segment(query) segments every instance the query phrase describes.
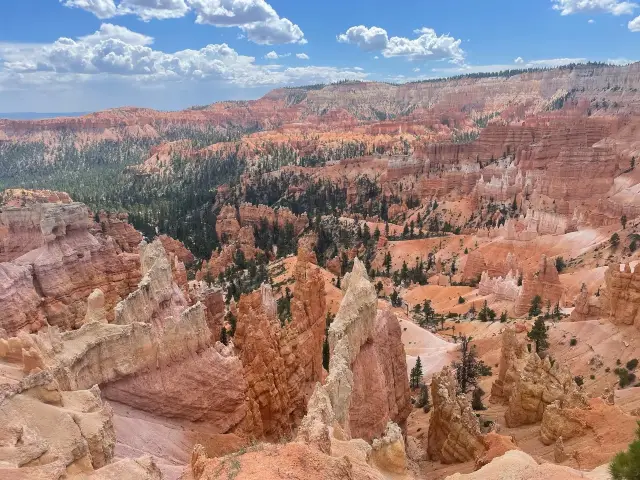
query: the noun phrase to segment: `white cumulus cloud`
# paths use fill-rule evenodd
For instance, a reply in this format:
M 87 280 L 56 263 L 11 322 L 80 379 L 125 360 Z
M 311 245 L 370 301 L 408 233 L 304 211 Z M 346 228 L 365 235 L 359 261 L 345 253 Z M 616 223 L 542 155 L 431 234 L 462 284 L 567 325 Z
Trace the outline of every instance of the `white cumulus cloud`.
M 639 16 L 632 20 L 628 23 L 628 27 L 630 31 L 635 32 L 640 32 L 640 16 Z
M 370 28 L 361 25 L 351 27 L 344 33 L 337 36 L 338 42 L 352 44 L 356 45 L 365 51 L 380 51 L 387 47 L 389 40 L 386 30 L 379 27 L 374 26 Z
M 521 57 L 517 57 L 514 61 L 515 64 L 522 64 L 524 63 L 524 59 Z
M 195 13 L 196 23 L 213 25 L 219 27 L 236 27 L 241 29 L 243 33 L 250 41 L 265 45 L 289 43 L 305 44 L 304 34 L 298 25 L 285 18 L 280 17 L 273 7 L 264 0 L 121 0 L 117 3 L 113 0 L 59 0 L 63 5 L 72 8 L 80 8 L 90 12 L 102 19 L 123 15 L 134 15 L 143 20 L 181 18 L 191 12 Z
M 90 44 L 95 44 L 107 39 L 118 39 L 128 44 L 135 45 L 151 45 L 154 41 L 153 37 L 134 32 L 124 27 L 107 23 L 103 23 L 100 27 L 98 31 L 90 35 L 79 37 L 84 42 Z
M 631 15 L 638 6 L 638 4 L 633 2 L 616 0 L 551 0 L 553 4 L 553 9 L 560 11 L 562 15 L 568 15 L 578 13 L 585 13 L 589 12 L 596 13 L 609 13 L 617 16 L 622 15 Z
M 274 60 L 278 59 L 279 57 L 279 55 L 274 51 L 269 51 L 264 57 L 265 59 Z
M 159 19 L 161 20 L 173 18 L 181 18 L 186 15 L 189 9 L 184 0 L 121 0 L 118 9 L 118 14 L 123 15 L 131 14 L 137 16 L 144 21 L 149 21 L 153 19 Z
M 228 85 L 248 87 L 330 82 L 342 79 L 366 79 L 367 73 L 353 69 L 324 66 L 310 66 L 302 68 L 288 68 L 278 65 L 257 65 L 254 57 L 242 55 L 226 44 L 210 44 L 198 50 L 188 49 L 170 53 L 151 48 L 154 39 L 122 27 L 104 23 L 95 33 L 73 39 L 62 37 L 50 44 L 22 44 L 0 43 L 0 76 L 16 88 L 20 85 L 50 82 L 56 83 L 85 82 L 90 78 L 98 79 L 113 78 L 134 83 L 143 83 L 148 87 L 155 84 L 162 85 L 172 81 L 216 81 Z M 292 55 L 269 52 L 265 57 L 270 60 Z
M 418 36 L 412 39 L 396 36 L 389 38 L 387 31 L 379 27 L 366 27 L 361 25 L 349 28 L 345 33 L 338 35 L 337 40 L 342 43 L 347 43 L 356 45 L 364 51 L 380 51 L 385 58 L 396 57 L 403 57 L 413 60 L 442 60 L 447 59 L 453 63 L 463 63 L 466 54 L 461 47 L 461 40 L 448 35 L 437 35 L 434 29 L 425 27 L 414 31 Z
M 305 60 L 309 60 L 310 58 L 307 54 L 303 53 L 299 53 L 295 56 L 299 59 Z
M 116 15 L 117 9 L 114 0 L 60 0 L 64 6 L 72 8 L 79 8 L 87 11 L 95 15 L 97 18 L 102 19 L 110 18 Z

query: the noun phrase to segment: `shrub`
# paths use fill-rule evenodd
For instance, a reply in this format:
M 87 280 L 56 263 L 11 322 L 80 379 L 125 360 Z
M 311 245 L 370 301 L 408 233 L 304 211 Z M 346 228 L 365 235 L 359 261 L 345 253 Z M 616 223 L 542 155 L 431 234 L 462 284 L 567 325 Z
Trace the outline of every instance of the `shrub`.
M 570 346 L 572 346 L 572 347 L 577 345 L 577 343 L 578 343 L 576 338 L 571 338 L 570 342 Z
M 611 367 L 606 367 L 605 370 L 606 373 L 609 373 L 611 369 L 609 368 Z
M 620 388 L 624 388 L 629 385 L 633 383 L 636 379 L 636 375 L 630 372 L 624 368 L 617 368 L 614 372 L 618 375 L 619 379 L 619 384 Z
M 614 248 L 618 246 L 620 242 L 620 238 L 618 234 L 619 233 L 615 233 L 611 236 L 610 241 L 611 244 Z
M 613 480 L 634 480 L 640 478 L 640 422 L 636 434 L 636 440 L 630 444 L 627 451 L 618 453 L 613 459 L 609 466 L 609 471 Z
M 594 374 L 591 374 L 590 377 L 591 380 L 595 380 L 595 378 L 596 378 Z
M 579 387 L 583 385 L 584 384 L 584 380 L 582 376 L 575 376 L 574 379 L 574 381 Z
M 635 370 L 638 365 L 639 362 L 638 359 L 634 358 L 635 359 L 630 360 L 626 363 L 626 367 L 629 371 L 634 370 Z
M 466 300 L 461 296 L 459 296 L 458 303 L 459 304 L 464 304 Z
M 482 397 L 485 393 L 480 387 L 476 387 L 472 395 L 472 406 L 473 410 L 486 410 L 486 408 L 483 404 L 482 401 Z

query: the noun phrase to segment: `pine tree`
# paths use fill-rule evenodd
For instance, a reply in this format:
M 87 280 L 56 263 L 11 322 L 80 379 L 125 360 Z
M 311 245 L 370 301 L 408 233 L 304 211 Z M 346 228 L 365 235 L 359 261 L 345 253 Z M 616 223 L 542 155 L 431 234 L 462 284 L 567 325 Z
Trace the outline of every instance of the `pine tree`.
M 387 275 L 389 275 L 391 269 L 392 263 L 392 258 L 390 252 L 386 252 L 383 264 L 385 268 Z
M 531 301 L 531 305 L 529 311 L 529 316 L 530 318 L 535 317 L 541 314 L 542 312 L 541 307 L 542 303 L 542 299 L 539 295 L 535 295 Z
M 415 406 L 418 408 L 422 408 L 425 413 L 429 412 L 431 408 L 429 393 L 429 387 L 424 384 L 420 384 L 420 392 L 417 400 Z
M 227 344 L 228 346 L 228 341 L 227 332 L 225 327 L 222 327 L 221 329 L 220 338 L 220 342 L 226 346 Z
M 328 338 L 326 335 L 323 343 L 322 356 L 322 358 L 323 366 L 326 371 L 329 371 L 330 351 L 329 345 Z
M 423 373 L 422 370 L 422 366 L 420 357 L 417 357 L 415 366 L 412 369 L 410 375 L 410 388 L 414 389 L 419 388 L 422 382 Z
M 456 377 L 458 385 L 458 389 L 459 393 L 466 393 L 472 388 L 476 388 L 479 376 L 487 375 L 491 375 L 491 369 L 483 361 L 478 360 L 475 346 L 471 344 L 472 337 L 462 336 L 458 338 L 461 342 L 460 346 L 461 360 L 452 364 L 456 371 Z
M 535 342 L 536 348 L 536 352 L 541 353 L 548 349 L 549 345 L 548 340 L 548 328 L 545 324 L 543 318 L 539 317 L 535 320 L 532 330 L 528 334 L 528 338 Z

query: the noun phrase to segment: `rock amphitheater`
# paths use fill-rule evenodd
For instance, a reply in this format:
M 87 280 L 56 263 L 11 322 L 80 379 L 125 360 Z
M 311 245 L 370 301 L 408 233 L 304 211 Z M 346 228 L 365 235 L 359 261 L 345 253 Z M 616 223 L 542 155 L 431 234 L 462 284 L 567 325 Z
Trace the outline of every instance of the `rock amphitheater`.
M 1 173 L 0 214 L 0 479 L 332 480 L 507 479 L 610 479 L 609 463 L 634 440 L 640 415 L 640 385 L 636 378 L 640 354 L 640 180 L 640 63 L 621 67 L 592 65 L 482 78 L 465 78 L 400 85 L 367 82 L 278 90 L 251 102 L 226 102 L 180 112 L 120 109 L 73 118 L 27 122 L 0 120 L 0 161 L 11 148 L 44 148 L 52 156 L 73 134 L 78 151 L 98 145 L 140 145 L 139 161 L 118 167 L 119 187 L 144 198 L 132 208 L 119 208 L 80 188 L 61 193 L 42 176 L 38 188 L 23 188 Z M 229 135 L 202 145 L 196 141 L 210 125 Z M 175 204 L 173 183 L 193 188 Z M 56 169 L 53 162 L 28 166 L 40 173 Z M 216 180 L 235 168 L 232 180 Z M 178 219 L 165 206 L 181 208 Z M 470 141 L 452 141 L 464 133 Z

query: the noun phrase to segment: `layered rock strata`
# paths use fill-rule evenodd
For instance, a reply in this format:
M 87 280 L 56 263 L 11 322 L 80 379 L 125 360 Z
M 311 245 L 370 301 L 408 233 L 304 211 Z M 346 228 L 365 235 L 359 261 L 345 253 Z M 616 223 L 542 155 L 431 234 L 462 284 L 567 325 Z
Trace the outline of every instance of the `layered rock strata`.
M 86 315 L 86 298 L 98 287 L 104 294 L 108 321 L 114 320 L 112 310 L 116 303 L 134 290 L 139 278 L 139 258 L 137 254 L 125 252 L 112 237 L 99 233 L 94 236 L 91 232 L 92 225 L 87 207 L 83 204 L 70 202 L 66 203 L 34 203 L 19 207 L 3 207 L 0 216 L 0 256 L 6 263 L 0 263 L 0 309 L 5 313 L 0 320 L 0 326 L 10 335 L 15 335 L 20 328 L 35 332 L 47 324 L 54 325 L 66 330 L 79 327 L 83 322 Z

